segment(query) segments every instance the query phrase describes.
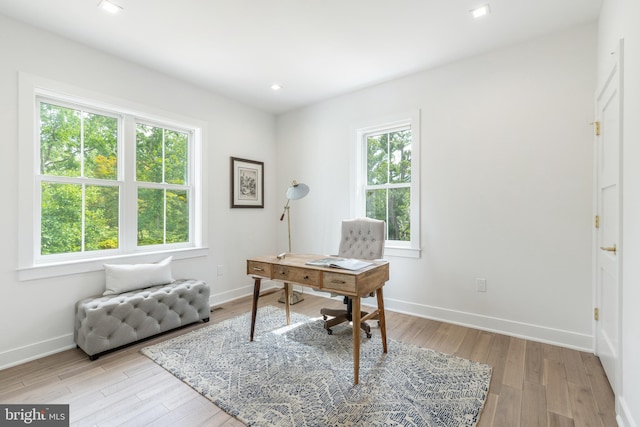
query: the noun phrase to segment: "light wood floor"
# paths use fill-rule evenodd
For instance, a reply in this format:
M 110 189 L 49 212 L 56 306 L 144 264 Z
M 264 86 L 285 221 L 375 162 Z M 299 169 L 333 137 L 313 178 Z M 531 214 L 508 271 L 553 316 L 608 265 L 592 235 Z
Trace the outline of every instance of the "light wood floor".
M 490 392 L 478 426 L 516 427 L 521 426 L 615 426 L 614 398 L 598 358 L 590 354 L 387 311 L 388 338 L 394 339 L 489 364 L 493 369 Z M 70 404 L 71 424 L 81 426 L 106 425 L 201 426 L 243 426 L 240 422 L 225 413 L 209 401 L 138 352 L 143 347 L 207 325 L 200 323 L 104 356 L 91 363 L 81 350 L 70 350 L 0 371 L 0 403 Z M 293 311 L 317 317 L 321 307 L 342 307 L 341 302 L 304 294 L 305 300 L 291 307 Z M 246 298 L 220 306 L 213 311 L 211 321 L 216 322 L 250 311 L 250 298 Z M 260 305 L 283 306 L 277 302 L 280 292 L 262 296 Z M 376 328 L 372 339 L 380 338 Z

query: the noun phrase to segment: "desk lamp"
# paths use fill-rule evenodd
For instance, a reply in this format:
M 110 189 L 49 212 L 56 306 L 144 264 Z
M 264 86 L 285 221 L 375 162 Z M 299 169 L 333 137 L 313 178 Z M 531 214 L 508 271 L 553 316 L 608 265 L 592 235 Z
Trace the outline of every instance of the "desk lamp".
M 291 244 L 290 215 L 290 201 L 300 199 L 306 196 L 309 192 L 309 187 L 305 184 L 293 180 L 291 186 L 286 190 L 287 201 L 279 221 L 283 221 L 286 213 L 288 232 L 288 252 L 292 253 Z M 290 305 L 295 304 L 303 300 L 303 299 L 300 293 L 296 291 L 292 291 L 290 299 Z M 282 296 L 278 301 L 284 303 L 284 291 Z

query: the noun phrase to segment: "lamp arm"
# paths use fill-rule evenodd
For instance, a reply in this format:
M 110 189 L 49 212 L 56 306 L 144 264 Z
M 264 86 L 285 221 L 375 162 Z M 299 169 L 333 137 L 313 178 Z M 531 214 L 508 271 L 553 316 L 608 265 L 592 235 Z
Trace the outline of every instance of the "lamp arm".
M 290 199 L 287 199 L 287 202 L 285 206 L 282 214 L 280 218 L 280 221 L 283 221 L 286 212 L 289 207 Z

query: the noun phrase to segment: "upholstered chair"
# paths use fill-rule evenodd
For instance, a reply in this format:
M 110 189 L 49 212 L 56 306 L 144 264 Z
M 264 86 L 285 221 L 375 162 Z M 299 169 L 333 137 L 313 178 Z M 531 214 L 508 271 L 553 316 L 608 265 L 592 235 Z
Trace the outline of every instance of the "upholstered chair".
M 366 260 L 383 259 L 386 230 L 385 221 L 366 218 L 356 218 L 342 221 L 342 230 L 338 256 L 344 258 L 350 258 Z M 352 321 L 352 301 L 350 297 L 344 296 L 344 302 L 347 308 L 339 310 L 325 308 L 321 309 L 321 313 L 325 322 L 325 328 L 329 334 L 332 334 L 332 327 L 340 323 Z M 361 322 L 360 326 L 369 338 L 371 337 L 370 326 L 365 322 Z M 361 312 L 361 318 L 369 313 Z

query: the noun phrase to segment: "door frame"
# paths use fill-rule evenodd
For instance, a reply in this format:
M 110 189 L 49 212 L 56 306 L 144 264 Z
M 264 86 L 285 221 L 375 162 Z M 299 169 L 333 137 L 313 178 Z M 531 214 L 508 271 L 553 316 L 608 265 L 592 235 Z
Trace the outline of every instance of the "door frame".
M 618 397 L 622 388 L 622 321 L 622 302 L 623 278 L 622 274 L 623 256 L 623 207 L 623 134 L 623 77 L 624 39 L 620 39 L 616 51 L 611 54 L 616 56 L 607 73 L 606 78 L 595 94 L 595 112 L 596 122 L 601 122 L 599 111 L 600 101 L 612 79 L 617 77 L 618 83 L 619 122 L 618 155 L 618 181 L 617 186 L 618 202 L 617 264 L 618 302 L 618 317 L 616 321 L 619 336 L 617 342 L 617 359 L 615 369 L 615 378 L 609 380 L 610 384 L 614 384 L 613 390 L 615 401 L 616 413 L 618 413 Z M 598 278 L 598 270 L 599 264 L 597 258 L 600 250 L 598 242 L 599 228 L 594 226 L 592 234 L 592 252 L 593 260 L 592 267 L 593 291 L 592 296 L 594 309 L 600 307 L 600 290 Z M 594 173 L 593 180 L 594 195 L 593 200 L 593 218 L 600 214 L 599 209 L 599 177 L 598 168 L 599 162 L 598 137 L 594 131 L 593 146 L 594 154 L 593 169 Z M 593 353 L 598 356 L 598 322 L 593 314 L 592 320 L 593 342 Z

